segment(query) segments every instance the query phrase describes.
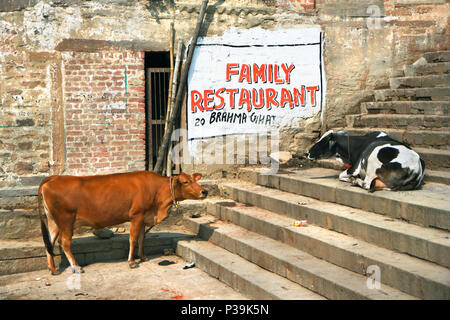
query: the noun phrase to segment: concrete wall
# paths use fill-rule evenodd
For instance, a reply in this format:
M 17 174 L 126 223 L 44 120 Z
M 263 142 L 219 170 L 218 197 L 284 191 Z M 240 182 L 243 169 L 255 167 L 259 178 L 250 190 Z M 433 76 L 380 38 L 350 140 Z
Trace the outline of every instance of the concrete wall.
M 125 171 L 145 168 L 144 138 L 145 120 L 143 105 L 143 51 L 169 51 L 169 23 L 174 22 L 176 40 L 182 39 L 187 43 L 194 30 L 201 1 L 155 0 L 150 1 L 100 0 L 87 1 L 75 0 L 21 0 L 17 1 L 3 1 L 0 5 L 0 189 L 35 186 L 43 176 L 51 174 L 78 174 Z M 423 52 L 448 49 L 449 5 L 442 0 L 337 1 L 247 0 L 210 1 L 201 36 L 216 36 L 233 27 L 243 29 L 258 27 L 271 30 L 307 26 L 320 26 L 324 34 L 324 57 L 327 86 L 326 100 L 321 121 L 320 116 L 300 122 L 282 133 L 280 149 L 300 153 L 318 134 L 319 130 L 344 125 L 344 114 L 359 113 L 359 102 L 370 100 L 374 89 L 388 86 L 389 77 L 401 74 L 403 65 L 414 62 Z M 125 89 L 125 72 L 128 83 Z

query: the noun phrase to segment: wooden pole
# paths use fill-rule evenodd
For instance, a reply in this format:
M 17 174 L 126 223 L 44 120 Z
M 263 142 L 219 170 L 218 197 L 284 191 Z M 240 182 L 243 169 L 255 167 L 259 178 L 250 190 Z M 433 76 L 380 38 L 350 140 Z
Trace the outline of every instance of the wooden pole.
M 167 131 L 168 123 L 170 111 L 171 103 L 170 99 L 172 95 L 172 85 L 174 68 L 173 57 L 174 42 L 173 27 L 174 25 L 172 21 L 170 24 L 170 32 L 169 49 L 170 71 L 169 82 L 168 101 L 167 99 L 166 113 L 164 129 L 164 135 Z M 163 169 L 163 174 L 166 171 L 166 174 L 169 175 L 167 171 L 168 170 L 164 170 Z M 165 162 L 167 162 L 167 159 L 165 159 Z
M 171 22 L 170 29 L 170 68 L 169 89 L 168 96 L 169 98 L 167 104 L 166 116 L 165 123 L 165 128 L 164 133 L 166 133 L 169 118 L 170 110 L 172 102 L 173 92 L 172 94 L 173 87 L 172 83 L 173 83 L 174 72 L 173 53 L 173 40 L 174 42 L 173 35 L 173 22 Z
M 176 118 L 181 104 L 183 99 L 184 91 L 189 70 L 190 64 L 192 60 L 193 54 L 200 30 L 206 11 L 208 0 L 203 0 L 199 16 L 190 47 L 187 54 L 186 61 L 182 74 L 177 92 L 174 108 L 171 112 L 168 125 L 168 129 L 165 134 L 159 151 L 156 164 L 154 170 L 157 173 L 161 174 L 162 170 L 163 161 L 170 141 L 173 130 L 174 122 Z
M 173 77 L 173 22 L 171 22 L 170 25 L 170 42 L 169 46 L 170 54 L 170 67 L 169 88 L 169 93 L 167 101 L 166 120 L 164 129 L 164 133 L 166 133 L 167 129 L 167 124 L 169 123 L 169 119 L 171 100 L 173 95 L 172 92 L 173 85 L 172 87 Z
M 177 91 L 178 77 L 180 67 L 181 63 L 181 59 L 183 52 L 183 41 L 179 39 L 178 43 L 177 52 L 174 71 L 172 82 L 171 93 L 169 100 L 170 103 L 168 109 L 168 113 L 167 121 L 174 107 L 175 97 L 175 92 Z M 171 157 L 171 152 L 170 148 L 168 153 L 167 160 L 167 165 L 166 172 L 167 176 L 171 176 L 172 175 L 171 168 L 172 164 Z M 165 134 L 166 134 L 168 126 L 168 120 L 166 123 L 166 129 Z

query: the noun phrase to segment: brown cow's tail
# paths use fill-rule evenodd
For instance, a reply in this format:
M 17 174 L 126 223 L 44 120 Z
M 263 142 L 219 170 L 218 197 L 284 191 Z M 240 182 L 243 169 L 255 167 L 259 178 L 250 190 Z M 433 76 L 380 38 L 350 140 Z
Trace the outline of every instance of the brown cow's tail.
M 52 256 L 54 256 L 53 247 L 51 242 L 48 228 L 46 224 L 46 222 L 41 210 L 42 206 L 42 188 L 45 183 L 49 180 L 49 178 L 45 178 L 40 185 L 38 191 L 38 211 L 40 216 L 41 224 L 41 228 L 43 239 L 47 252 Z

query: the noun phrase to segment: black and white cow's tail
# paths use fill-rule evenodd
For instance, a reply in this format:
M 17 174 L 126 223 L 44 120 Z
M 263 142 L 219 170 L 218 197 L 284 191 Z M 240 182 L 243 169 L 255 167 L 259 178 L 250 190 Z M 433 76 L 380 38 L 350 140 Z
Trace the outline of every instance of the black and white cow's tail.
M 419 170 L 415 173 L 411 173 L 409 177 L 409 179 L 405 180 L 403 184 L 392 188 L 392 190 L 412 190 L 420 188 L 423 182 L 425 170 L 425 163 L 422 158 L 418 158 L 420 159 L 420 170 Z

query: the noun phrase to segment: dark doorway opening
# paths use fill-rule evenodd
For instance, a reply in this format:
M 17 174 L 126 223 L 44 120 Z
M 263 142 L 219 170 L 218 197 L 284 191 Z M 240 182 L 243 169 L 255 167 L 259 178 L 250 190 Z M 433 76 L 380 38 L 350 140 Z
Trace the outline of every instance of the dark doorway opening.
M 145 76 L 146 90 L 145 94 L 146 100 L 146 170 L 152 170 L 156 162 L 158 151 L 164 135 L 166 115 L 168 101 L 169 97 L 170 73 L 170 53 L 165 51 L 163 52 L 146 52 L 145 57 Z

